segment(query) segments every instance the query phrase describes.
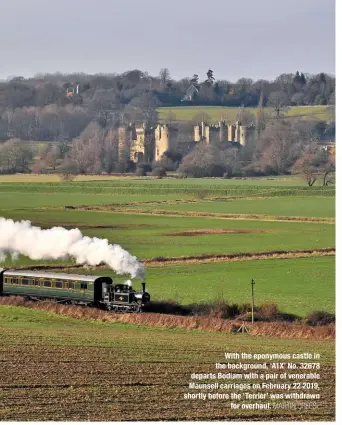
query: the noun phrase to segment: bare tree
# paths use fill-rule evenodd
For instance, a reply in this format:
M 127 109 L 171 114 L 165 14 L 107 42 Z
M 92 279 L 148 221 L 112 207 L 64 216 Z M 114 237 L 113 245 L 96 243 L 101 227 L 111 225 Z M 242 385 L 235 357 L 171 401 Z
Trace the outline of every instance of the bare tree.
M 285 92 L 281 91 L 276 91 L 278 92 L 274 92 L 270 93 L 268 100 L 268 105 L 274 108 L 273 110 L 277 119 L 284 115 L 285 111 L 286 111 L 286 107 L 289 103 L 288 95 Z
M 314 144 L 305 149 L 300 157 L 296 161 L 293 167 L 294 172 L 302 175 L 307 182 L 309 186 L 312 186 L 320 175 L 323 177 L 323 185 L 325 186 L 330 184 L 334 184 L 335 161 L 333 156 L 329 154 L 329 152 L 320 149 L 320 147 L 316 144 Z
M 307 142 L 301 138 L 297 128 L 293 127 L 287 120 L 275 120 L 269 125 L 258 139 L 256 145 L 256 152 L 257 162 L 266 173 L 282 174 L 288 171 L 293 164 L 293 163 L 300 154 L 302 145 Z
M 170 73 L 168 69 L 166 68 L 162 68 L 160 71 L 159 75 L 161 88 L 164 89 L 166 88 L 168 83 L 171 79 Z
M 243 108 L 240 108 L 240 109 L 236 116 L 236 120 L 240 122 L 242 124 L 240 125 L 246 126 L 255 125 L 255 121 L 256 121 L 255 117 L 252 113 L 248 111 Z
M 21 141 L 17 139 L 13 139 L 4 143 L 0 148 L 0 168 L 4 173 L 23 172 L 27 172 L 29 169 L 29 165 L 33 159 L 34 153 L 32 149 L 26 143 Z
M 118 142 L 116 130 L 112 128 L 105 130 L 95 123 L 91 123 L 82 133 L 79 138 L 77 138 L 72 142 L 70 152 L 70 159 L 79 173 L 96 173 L 105 172 L 109 173 L 115 170 L 118 159 Z

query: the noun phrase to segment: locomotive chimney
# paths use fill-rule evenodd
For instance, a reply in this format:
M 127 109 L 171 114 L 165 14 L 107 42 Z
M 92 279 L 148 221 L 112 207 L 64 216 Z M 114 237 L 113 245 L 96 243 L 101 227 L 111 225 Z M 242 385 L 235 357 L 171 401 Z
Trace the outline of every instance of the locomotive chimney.
M 142 291 L 145 292 L 146 287 L 146 283 L 144 282 L 142 282 Z

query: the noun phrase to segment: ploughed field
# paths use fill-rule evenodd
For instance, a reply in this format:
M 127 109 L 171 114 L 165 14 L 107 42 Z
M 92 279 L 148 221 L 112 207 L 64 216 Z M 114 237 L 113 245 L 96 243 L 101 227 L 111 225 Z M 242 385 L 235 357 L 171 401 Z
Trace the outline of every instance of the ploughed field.
M 150 320 L 147 314 L 144 325 L 113 323 L 54 314 L 37 309 L 0 305 L 0 406 L 0 420 L 276 420 L 334 420 L 334 342 L 330 340 L 277 338 L 195 330 L 176 325 L 173 329 L 162 328 L 163 319 Z M 118 243 L 145 263 L 147 272 L 147 289 L 155 301 L 174 301 L 181 304 L 208 303 L 218 300 L 240 304 L 250 302 L 250 280 L 255 279 L 255 301 L 258 306 L 264 303 L 276 303 L 281 311 L 303 317 L 314 310 L 335 311 L 334 249 L 335 245 L 335 196 L 333 187 L 308 187 L 298 178 L 288 177 L 244 180 L 198 179 L 105 178 L 85 176 L 72 183 L 59 182 L 56 176 L 20 176 L 0 176 L 0 217 L 30 220 L 35 225 L 45 228 L 60 226 L 68 228 L 78 227 L 84 235 L 108 238 L 111 243 Z M 310 410 L 289 409 L 266 411 L 232 411 L 228 400 L 185 400 L 191 373 L 212 373 L 214 362 L 224 362 L 224 351 L 253 353 L 314 352 L 321 353 L 321 400 Z M 58 270 L 115 276 L 113 272 L 104 268 L 76 268 L 72 261 L 34 261 L 20 256 L 15 262 L 10 257 L 3 263 L 6 267 L 51 266 Z M 127 276 L 117 276 L 117 280 L 125 280 Z M 133 281 L 134 286 L 140 287 L 140 282 Z
M 116 324 L 78 320 L 42 311 L 18 307 L 0 306 L 0 363 L 2 369 L 0 375 L 0 421 L 50 421 L 176 420 L 260 420 L 289 421 L 312 420 L 321 421 L 334 419 L 334 341 L 314 341 L 278 339 L 213 332 L 196 331 Z M 302 409 L 286 408 L 267 410 L 231 410 L 229 400 L 185 400 L 184 393 L 201 393 L 188 387 L 192 374 L 216 372 L 214 362 L 225 362 L 224 352 L 267 353 L 320 353 L 321 370 L 319 383 L 321 398 L 311 407 Z M 210 392 L 231 393 L 227 389 Z M 220 382 L 244 382 L 224 380 Z M 282 393 L 280 389 L 273 393 Z M 213 382 L 207 380 L 197 382 Z

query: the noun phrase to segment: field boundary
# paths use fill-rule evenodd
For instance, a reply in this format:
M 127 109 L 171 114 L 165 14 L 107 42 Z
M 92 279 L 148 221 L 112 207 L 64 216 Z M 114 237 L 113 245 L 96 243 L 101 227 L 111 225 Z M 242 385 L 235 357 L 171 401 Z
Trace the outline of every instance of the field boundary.
M 224 254 L 206 254 L 195 256 L 163 257 L 157 257 L 150 259 L 145 259 L 139 260 L 145 265 L 153 267 L 161 267 L 167 265 L 187 264 L 196 263 L 225 262 L 260 260 L 271 259 L 286 259 L 312 257 L 335 256 L 336 251 L 335 248 L 320 248 L 322 249 L 304 250 L 282 251 L 283 250 L 264 252 L 246 253 Z M 83 264 L 73 264 L 64 263 L 60 264 L 40 264 L 29 266 L 19 266 L 14 268 L 18 270 L 50 270 L 73 269 L 80 269 L 86 266 Z M 96 266 L 89 266 L 90 269 L 95 269 L 108 268 L 105 264 L 100 264 Z
M 141 215 L 159 215 L 171 217 L 190 217 L 213 218 L 235 220 L 247 220 L 268 221 L 291 222 L 323 223 L 331 224 L 335 224 L 335 218 L 331 217 L 311 217 L 289 216 L 277 216 L 261 214 L 236 214 L 201 212 L 188 211 L 184 212 L 178 211 L 154 210 L 133 209 L 125 208 L 121 208 L 120 205 L 114 207 L 113 209 L 107 208 L 103 205 L 100 206 L 94 205 L 88 206 L 77 206 L 69 208 L 73 210 L 98 212 L 103 213 Z M 65 207 L 59 207 L 55 208 L 38 208 L 35 210 L 54 210 L 69 209 Z
M 43 310 L 52 313 L 66 316 L 81 320 L 92 320 L 113 323 L 123 323 L 153 327 L 169 328 L 181 328 L 191 330 L 211 331 L 220 332 L 232 333 L 241 326 L 241 322 L 234 320 L 223 319 L 210 316 L 184 316 L 155 313 L 143 313 L 137 314 L 133 313 L 119 314 L 106 312 L 95 308 L 64 305 L 57 304 L 52 302 L 39 302 L 25 301 L 23 297 L 2 297 L 0 300 L 0 305 L 6 305 L 16 307 L 23 307 Z M 252 327 L 248 324 L 249 330 L 249 334 L 253 336 L 263 336 L 281 338 L 292 338 L 326 340 L 335 340 L 335 325 L 311 326 L 298 323 L 268 322 L 255 322 Z

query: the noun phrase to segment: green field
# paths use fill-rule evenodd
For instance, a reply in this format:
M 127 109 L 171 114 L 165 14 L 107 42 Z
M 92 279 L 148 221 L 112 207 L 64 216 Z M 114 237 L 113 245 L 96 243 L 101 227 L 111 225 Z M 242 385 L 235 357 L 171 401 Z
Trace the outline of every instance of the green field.
M 258 255 L 266 252 L 315 250 L 335 248 L 335 227 L 333 222 L 284 221 L 282 217 L 294 217 L 333 220 L 335 212 L 334 188 L 305 187 L 294 184 L 295 179 L 289 178 L 248 180 L 196 179 L 183 180 L 167 179 L 161 180 L 149 179 L 133 180 L 125 178 L 108 181 L 88 180 L 70 183 L 26 181 L 21 175 L 18 183 L 13 175 L 12 181 L 0 182 L 1 207 L 0 216 L 17 220 L 31 220 L 33 224 L 45 228 L 55 226 L 78 227 L 85 236 L 106 238 L 112 243 L 117 243 L 142 260 L 149 260 L 158 258 L 199 257 L 197 264 L 169 265 L 147 268 L 147 277 L 154 299 L 176 299 L 182 303 L 213 301 L 222 295 L 230 302 L 245 302 L 249 297 L 240 290 L 252 277 L 260 281 L 260 302 L 275 302 L 286 312 L 304 315 L 314 309 L 334 310 L 334 257 L 320 257 L 243 261 L 232 263 L 219 263 L 201 264 L 201 255 L 254 254 Z M 21 257 L 14 263 L 9 256 L 4 264 L 8 266 L 31 265 L 38 262 Z M 222 215 L 237 214 L 235 218 L 225 219 Z M 63 209 L 67 205 L 75 206 L 76 210 Z M 89 210 L 76 209 L 78 206 L 88 206 Z M 327 294 L 322 304 L 323 293 Z M 172 216 L 175 212 L 182 216 Z
M 164 329 L 149 327 L 76 320 L 68 317 L 28 308 L 0 306 L 0 361 L 4 371 L 0 376 L 1 399 L 0 404 L 0 421 L 106 421 L 185 420 L 220 421 L 248 420 L 299 421 L 303 420 L 322 421 L 334 421 L 334 341 L 323 341 L 279 339 L 179 329 Z M 302 409 L 286 408 L 274 410 L 232 410 L 228 400 L 184 400 L 184 393 L 197 392 L 188 388 L 192 373 L 215 373 L 215 362 L 224 362 L 225 351 L 252 353 L 320 353 L 321 359 L 320 400 L 312 407 Z
M 185 107 L 164 107 L 158 108 L 159 118 L 162 121 L 167 121 L 171 115 L 174 116 L 175 121 L 182 122 L 189 121 L 193 121 L 195 117 L 200 117 L 202 113 L 204 118 L 209 117 L 208 121 L 212 123 L 217 122 L 224 118 L 227 122 L 232 122 L 236 121 L 237 114 L 242 110 L 238 107 L 197 106 L 187 106 Z M 330 116 L 329 110 L 327 106 L 297 106 L 295 107 L 289 107 L 285 113 L 285 117 L 294 117 L 303 119 L 322 120 L 328 120 Z M 256 115 L 258 108 L 243 108 L 244 111 L 248 111 L 254 115 Z M 272 113 L 272 108 L 265 108 L 266 112 Z
M 224 214 L 244 214 L 242 215 L 255 214 L 276 216 L 299 217 L 335 217 L 335 199 L 331 197 L 322 198 L 320 203 L 317 197 L 305 198 L 298 196 L 291 197 L 252 199 L 232 199 L 189 202 L 177 202 L 159 205 L 157 203 L 145 205 L 140 205 L 132 206 L 132 209 L 151 211 L 156 209 L 164 211 L 193 212 L 204 212 Z

